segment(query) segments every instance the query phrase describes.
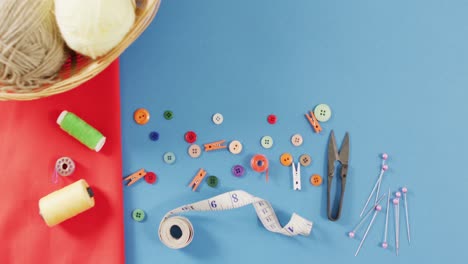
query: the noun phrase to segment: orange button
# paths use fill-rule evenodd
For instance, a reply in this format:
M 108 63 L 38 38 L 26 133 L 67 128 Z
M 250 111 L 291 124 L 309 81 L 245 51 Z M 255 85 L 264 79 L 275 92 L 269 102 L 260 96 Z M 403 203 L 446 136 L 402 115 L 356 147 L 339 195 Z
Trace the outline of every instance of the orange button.
M 134 119 L 137 124 L 143 125 L 149 122 L 150 116 L 149 112 L 145 109 L 143 108 L 139 108 L 141 109 L 137 109 L 134 113 Z
M 322 180 L 323 181 L 321 176 L 317 174 L 315 174 L 311 176 L 310 181 L 312 185 L 316 186 L 320 186 L 322 184 Z
M 289 153 L 283 153 L 280 158 L 280 161 L 283 166 L 290 166 L 292 163 L 293 159 L 291 154 Z

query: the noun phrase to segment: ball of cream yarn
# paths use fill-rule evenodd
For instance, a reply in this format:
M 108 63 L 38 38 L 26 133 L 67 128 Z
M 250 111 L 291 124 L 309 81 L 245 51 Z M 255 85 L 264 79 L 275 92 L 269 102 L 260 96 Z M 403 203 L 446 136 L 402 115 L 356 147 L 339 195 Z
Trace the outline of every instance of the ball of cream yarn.
M 134 0 L 55 0 L 55 8 L 56 18 L 62 35 L 69 47 L 77 52 L 90 57 L 94 59 L 105 54 L 118 45 L 129 31 L 133 25 L 135 20 L 135 4 Z
M 57 26 L 53 12 L 54 0 L 0 0 L 0 91 L 30 91 L 30 89 L 37 88 L 45 84 L 52 83 L 66 58 L 64 43 Z

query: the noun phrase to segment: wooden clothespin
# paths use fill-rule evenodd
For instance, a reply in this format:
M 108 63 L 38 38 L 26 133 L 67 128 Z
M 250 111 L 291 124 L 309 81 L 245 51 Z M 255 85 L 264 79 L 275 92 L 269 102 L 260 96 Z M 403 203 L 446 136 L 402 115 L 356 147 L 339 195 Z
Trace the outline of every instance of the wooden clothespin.
M 147 173 L 144 169 L 140 169 L 140 170 L 130 175 L 123 179 L 126 181 L 128 181 L 126 185 L 129 186 L 130 186 L 146 175 Z
M 313 128 L 315 132 L 315 133 L 319 133 L 323 130 L 322 129 L 320 125 L 313 112 L 311 111 L 308 112 L 311 114 L 305 114 L 306 117 Z
M 226 141 L 224 140 L 220 140 L 215 142 L 204 144 L 204 148 L 206 152 L 221 149 L 223 149 L 227 147 L 226 145 L 221 145 Z
M 189 185 L 192 189 L 192 191 L 195 191 L 198 187 L 199 185 L 203 180 L 206 175 L 206 171 L 205 170 L 201 168 L 197 173 L 190 184 Z

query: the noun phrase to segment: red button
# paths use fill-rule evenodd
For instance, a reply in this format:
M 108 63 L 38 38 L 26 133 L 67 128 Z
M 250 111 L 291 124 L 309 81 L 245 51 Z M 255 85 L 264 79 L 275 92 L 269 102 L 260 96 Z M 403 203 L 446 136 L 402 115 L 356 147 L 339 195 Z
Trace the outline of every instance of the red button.
M 145 178 L 144 176 L 146 182 L 150 184 L 151 184 L 155 183 L 157 179 L 157 175 L 153 172 L 148 172 L 145 176 Z
M 275 116 L 276 115 L 270 114 L 267 118 L 268 123 L 273 125 L 274 124 L 277 122 L 277 117 Z
M 185 139 L 188 143 L 192 144 L 193 143 L 197 140 L 197 136 L 195 132 L 191 131 L 187 131 L 185 135 Z

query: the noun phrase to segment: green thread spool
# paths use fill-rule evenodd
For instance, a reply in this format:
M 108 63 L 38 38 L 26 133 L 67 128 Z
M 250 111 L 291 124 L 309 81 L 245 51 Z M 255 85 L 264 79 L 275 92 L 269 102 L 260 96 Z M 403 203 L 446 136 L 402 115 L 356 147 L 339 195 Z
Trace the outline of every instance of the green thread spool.
M 106 140 L 106 138 L 97 130 L 91 126 L 79 117 L 72 113 L 65 110 L 58 116 L 57 123 L 63 130 L 89 148 L 98 152 L 101 150 Z

